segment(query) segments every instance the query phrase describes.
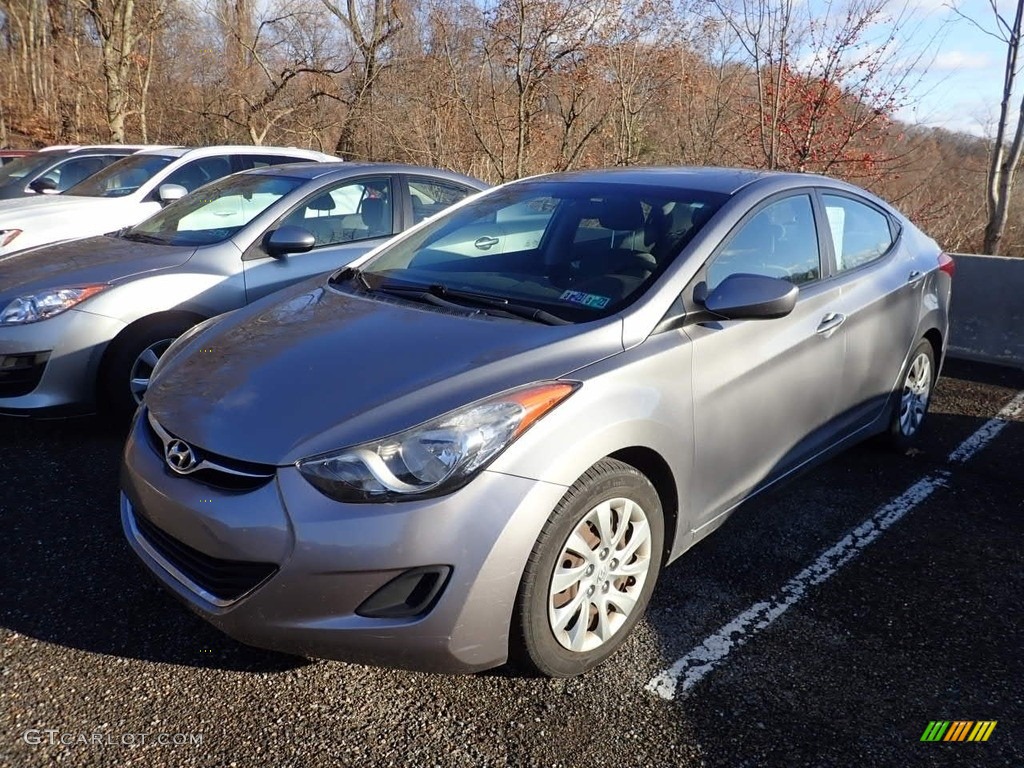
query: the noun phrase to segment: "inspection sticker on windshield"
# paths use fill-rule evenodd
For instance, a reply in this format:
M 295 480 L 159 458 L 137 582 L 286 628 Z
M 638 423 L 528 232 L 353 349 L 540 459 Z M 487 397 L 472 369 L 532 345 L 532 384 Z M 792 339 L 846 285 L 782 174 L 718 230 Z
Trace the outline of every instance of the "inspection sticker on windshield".
M 606 307 L 610 303 L 610 298 L 571 290 L 566 290 L 559 298 L 563 300 L 579 304 L 598 309 Z

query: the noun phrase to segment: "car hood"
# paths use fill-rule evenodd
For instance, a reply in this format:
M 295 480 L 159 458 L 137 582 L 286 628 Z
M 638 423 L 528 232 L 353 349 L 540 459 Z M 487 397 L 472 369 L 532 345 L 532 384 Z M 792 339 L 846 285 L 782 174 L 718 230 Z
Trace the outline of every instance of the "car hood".
M 93 197 L 39 194 L 0 201 L 0 225 L 14 225 L 28 220 L 57 215 L 61 212 L 83 212 L 91 208 L 109 206 L 113 199 Z
M 549 326 L 530 322 L 436 311 L 396 300 L 340 293 L 322 284 L 308 283 L 232 313 L 182 344 L 162 366 L 145 397 L 151 413 L 167 431 L 205 451 L 248 462 L 285 465 L 306 457 L 392 434 L 479 399 L 530 382 L 555 378 L 621 351 L 621 320 L 613 319 L 582 325 Z
M 9 299 L 34 290 L 94 283 L 112 282 L 145 272 L 177 266 L 187 261 L 195 251 L 195 247 L 164 246 L 136 242 L 109 236 L 101 236 L 26 249 L 6 257 L 0 257 L 0 299 Z

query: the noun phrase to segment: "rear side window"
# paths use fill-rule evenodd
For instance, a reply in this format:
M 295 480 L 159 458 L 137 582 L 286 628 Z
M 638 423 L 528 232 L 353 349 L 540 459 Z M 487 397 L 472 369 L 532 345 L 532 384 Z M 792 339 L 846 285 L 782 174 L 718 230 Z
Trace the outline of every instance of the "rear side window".
M 413 224 L 418 223 L 468 196 L 476 191 L 467 187 L 452 183 L 426 179 L 410 178 L 408 184 L 413 214 Z
M 245 170 L 283 164 L 310 162 L 308 159 L 289 156 L 277 155 L 236 155 L 235 157 L 239 164 L 241 169 Z
M 891 247 L 894 240 L 888 217 L 874 208 L 847 197 L 825 194 L 823 198 L 836 259 L 837 272 L 848 271 L 881 258 Z
M 228 156 L 212 156 L 191 161 L 174 171 L 165 179 L 163 183 L 183 186 L 190 192 L 206 184 L 229 175 L 233 172 Z

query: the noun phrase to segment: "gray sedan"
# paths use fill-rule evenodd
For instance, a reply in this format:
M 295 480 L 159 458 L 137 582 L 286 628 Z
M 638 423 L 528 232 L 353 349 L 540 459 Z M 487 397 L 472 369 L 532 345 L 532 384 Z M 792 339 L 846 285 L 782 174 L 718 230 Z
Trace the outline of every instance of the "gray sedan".
M 298 281 L 345 265 L 409 226 L 486 187 L 482 182 L 453 173 L 409 166 L 353 163 L 301 163 L 260 169 L 221 179 L 174 203 L 140 224 L 116 233 L 23 251 L 0 260 L 0 412 L 47 415 L 86 412 L 100 406 L 118 415 L 130 416 L 146 391 L 153 366 L 173 339 L 205 319 L 237 308 Z
M 579 674 L 608 659 L 641 617 L 662 568 L 720 525 L 738 504 L 855 441 L 880 433 L 904 447 L 919 437 L 946 344 L 953 261 L 898 211 L 861 189 L 822 177 L 713 169 L 626 169 L 574 173 L 514 182 L 460 204 L 335 275 L 290 289 L 189 333 L 165 353 L 125 447 L 122 504 L 123 527 L 135 552 L 173 593 L 216 626 L 246 643 L 303 654 L 438 671 L 474 671 L 512 661 L 554 677 Z

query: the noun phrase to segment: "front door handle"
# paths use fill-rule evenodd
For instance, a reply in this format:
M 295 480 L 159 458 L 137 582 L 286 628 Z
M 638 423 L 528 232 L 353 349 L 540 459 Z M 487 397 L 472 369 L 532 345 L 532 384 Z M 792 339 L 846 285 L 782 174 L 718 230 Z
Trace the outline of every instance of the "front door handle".
M 846 319 L 845 315 L 838 313 L 828 313 L 822 319 L 819 325 L 816 329 L 816 333 L 823 336 L 828 337 L 844 323 Z
M 475 247 L 481 250 L 487 250 L 499 243 L 499 239 L 494 237 L 482 236 L 473 243 Z

